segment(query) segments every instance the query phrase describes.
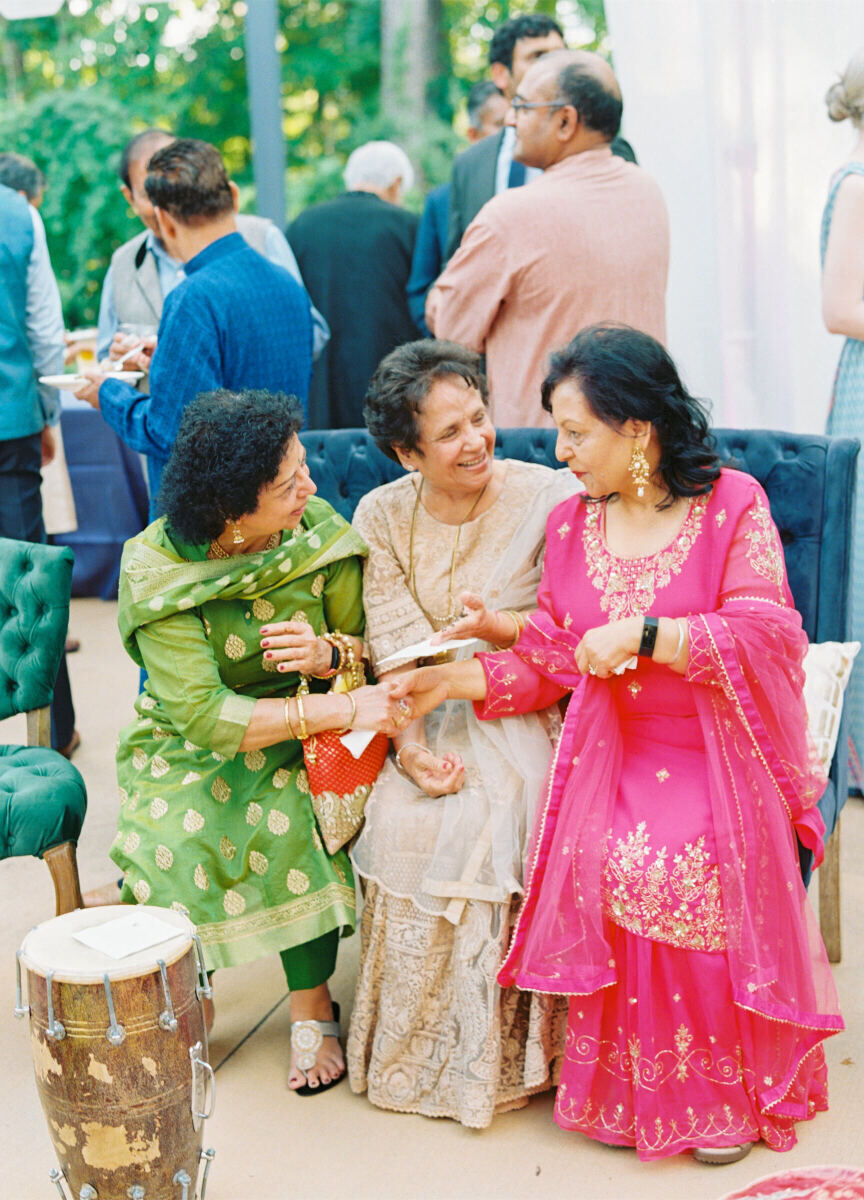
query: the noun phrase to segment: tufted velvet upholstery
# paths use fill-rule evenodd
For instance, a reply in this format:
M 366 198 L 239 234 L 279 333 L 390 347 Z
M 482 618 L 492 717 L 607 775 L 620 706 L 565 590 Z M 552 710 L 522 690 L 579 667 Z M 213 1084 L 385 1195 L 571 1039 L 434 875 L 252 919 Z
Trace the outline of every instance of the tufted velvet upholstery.
M 721 456 L 728 463 L 752 474 L 764 487 L 783 542 L 791 589 L 809 637 L 814 641 L 849 639 L 850 535 L 853 519 L 857 440 L 755 430 L 716 429 L 715 434 Z M 379 451 L 365 430 L 318 431 L 302 434 L 312 475 L 322 495 L 350 519 L 359 498 L 367 491 L 402 474 L 402 469 Z M 554 455 L 555 434 L 552 429 L 499 429 L 495 454 L 559 467 Z M 845 723 L 841 730 L 829 787 L 820 804 L 829 834 L 833 829 L 847 792 Z
M 44 728 L 47 741 L 47 714 L 67 630 L 73 557 L 71 549 L 32 544 L 0 538 L 0 718 L 44 708 Z M 46 746 L 0 746 L 0 858 L 33 855 L 46 859 L 54 881 L 58 914 L 81 904 L 74 845 L 80 833 L 86 809 L 86 789 L 81 775 L 64 757 Z
M 40 747 L 0 746 L 0 858 L 31 855 L 42 857 L 45 851 L 64 842 L 78 840 L 86 809 L 86 791 L 82 777 L 75 767 L 55 751 Z
M 39 708 L 50 703 L 67 630 L 73 555 L 70 549 L 40 545 L 0 538 L 0 719 Z

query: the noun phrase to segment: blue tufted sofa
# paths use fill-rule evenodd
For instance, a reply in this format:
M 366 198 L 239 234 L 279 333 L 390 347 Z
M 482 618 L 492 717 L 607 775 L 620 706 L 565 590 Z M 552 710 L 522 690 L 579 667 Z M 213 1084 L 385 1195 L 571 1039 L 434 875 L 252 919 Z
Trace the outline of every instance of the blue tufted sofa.
M 716 429 L 715 435 L 723 461 L 751 473 L 765 488 L 784 548 L 791 589 L 810 641 L 844 641 L 849 639 L 851 555 L 850 537 L 854 516 L 854 489 L 858 440 L 755 430 Z M 302 435 L 312 476 L 321 494 L 349 520 L 359 499 L 370 490 L 401 475 L 403 469 L 380 451 L 365 430 L 308 431 Z M 821 927 L 831 961 L 839 961 L 841 952 L 839 901 L 839 813 L 847 797 L 846 727 L 843 721 L 827 790 L 819 803 L 829 835 L 825 862 L 819 872 Z M 548 429 L 499 429 L 495 454 L 560 467 L 554 456 L 555 432 Z M 801 849 L 802 873 L 807 881 L 811 870 L 810 853 Z
M 75 847 L 87 809 L 84 781 L 74 766 L 50 747 L 50 703 L 67 629 L 73 555 L 71 550 L 0 538 L 0 720 L 18 713 L 27 713 L 28 747 L 0 745 L 0 858 L 34 855 L 46 861 L 54 883 L 57 915 L 81 906 Z

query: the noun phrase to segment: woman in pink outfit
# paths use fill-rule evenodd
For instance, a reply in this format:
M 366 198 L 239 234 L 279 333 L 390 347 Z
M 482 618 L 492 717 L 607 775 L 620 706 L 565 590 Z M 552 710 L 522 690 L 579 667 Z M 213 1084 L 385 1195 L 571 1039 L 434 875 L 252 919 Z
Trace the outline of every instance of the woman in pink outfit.
M 816 805 L 826 782 L 808 743 L 800 666 L 808 642 L 788 589 L 782 548 L 761 486 L 749 475 L 719 467 L 700 404 L 687 394 L 667 353 L 653 338 L 627 327 L 606 325 L 585 330 L 552 358 L 542 397 L 558 428 L 556 454 L 583 482 L 585 492 L 558 505 L 548 518 L 545 566 L 536 610 L 511 649 L 411 673 L 400 686 L 421 708 L 446 696 L 473 699 L 481 719 L 541 708 L 569 694 L 569 706 L 536 820 L 523 905 L 499 980 L 503 985 L 570 996 L 567 1044 L 554 1116 L 559 1125 L 652 1159 L 690 1151 L 703 1162 L 735 1162 L 760 1139 L 777 1151 L 795 1145 L 795 1124 L 828 1107 L 823 1039 L 843 1028 L 827 960 L 799 875 L 795 834 L 821 858 L 823 826 Z M 480 634 L 492 614 L 466 593 L 467 614 L 450 635 Z

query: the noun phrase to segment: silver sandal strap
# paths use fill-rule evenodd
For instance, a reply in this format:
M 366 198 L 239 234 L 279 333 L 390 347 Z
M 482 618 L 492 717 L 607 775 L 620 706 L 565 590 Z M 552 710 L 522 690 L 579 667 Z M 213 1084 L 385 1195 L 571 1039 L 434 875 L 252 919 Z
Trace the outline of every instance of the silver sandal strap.
M 297 1055 L 296 1065 L 304 1073 L 315 1067 L 318 1052 L 325 1036 L 340 1037 L 340 1025 L 334 1021 L 320 1021 L 309 1019 L 291 1022 L 291 1044 Z

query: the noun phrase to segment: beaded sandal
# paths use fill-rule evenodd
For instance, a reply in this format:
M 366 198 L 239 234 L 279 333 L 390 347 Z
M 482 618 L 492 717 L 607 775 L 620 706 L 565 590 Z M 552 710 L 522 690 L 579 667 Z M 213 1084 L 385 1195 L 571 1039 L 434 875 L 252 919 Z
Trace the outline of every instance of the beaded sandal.
M 318 1053 L 326 1036 L 340 1037 L 340 1009 L 338 1003 L 333 1002 L 332 1006 L 334 1019 L 332 1021 L 300 1020 L 291 1023 L 290 1031 L 291 1046 L 296 1055 L 296 1066 L 308 1080 L 307 1072 L 316 1065 Z M 299 1096 L 316 1095 L 329 1089 L 342 1081 L 345 1074 L 345 1070 L 336 1078 L 313 1087 L 308 1082 L 293 1090 Z

